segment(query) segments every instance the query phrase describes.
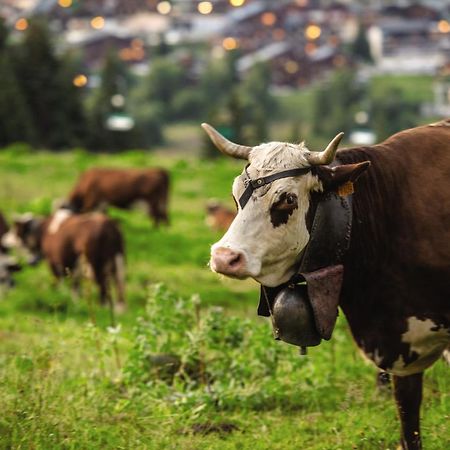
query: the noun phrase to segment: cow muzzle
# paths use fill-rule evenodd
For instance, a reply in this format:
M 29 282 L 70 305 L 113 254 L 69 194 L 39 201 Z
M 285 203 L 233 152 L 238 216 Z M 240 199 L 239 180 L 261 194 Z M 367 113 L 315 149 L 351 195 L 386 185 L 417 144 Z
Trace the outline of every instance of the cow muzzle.
M 244 253 L 224 247 L 218 247 L 212 249 L 210 262 L 210 266 L 213 271 L 230 277 L 239 278 L 244 278 L 249 276 L 247 268 L 247 261 Z

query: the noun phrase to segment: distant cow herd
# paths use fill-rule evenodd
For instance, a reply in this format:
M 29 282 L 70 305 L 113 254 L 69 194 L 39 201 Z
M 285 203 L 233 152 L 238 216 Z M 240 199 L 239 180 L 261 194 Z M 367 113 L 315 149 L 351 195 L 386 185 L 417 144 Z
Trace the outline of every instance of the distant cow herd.
M 100 302 L 105 305 L 112 300 L 112 286 L 115 291 L 118 309 L 123 309 L 125 305 L 125 245 L 123 235 L 118 224 L 102 210 L 109 205 L 124 209 L 128 209 L 138 202 L 144 203 L 150 216 L 156 227 L 160 224 L 168 224 L 169 173 L 164 169 L 157 168 L 141 169 L 124 169 L 92 168 L 83 173 L 65 201 L 49 217 L 40 217 L 27 213 L 14 217 L 11 228 L 4 217 L 0 212 L 0 285 L 9 287 L 14 284 L 12 276 L 13 272 L 21 269 L 19 262 L 9 251 L 12 247 L 26 253 L 28 263 L 32 265 L 44 259 L 57 280 L 68 277 L 71 281 L 74 290 L 78 291 L 82 277 L 92 279 L 98 287 Z
M 23 268 L 17 258 L 9 253 L 13 247 L 26 254 L 26 263 L 33 265 L 44 259 L 57 281 L 68 277 L 75 292 L 79 292 L 82 278 L 88 278 L 96 284 L 101 304 L 108 304 L 115 296 L 117 310 L 125 309 L 125 244 L 123 234 L 118 223 L 106 215 L 106 206 L 112 206 L 123 209 L 128 209 L 139 204 L 144 206 L 155 227 L 169 224 L 168 204 L 169 198 L 170 177 L 167 170 L 160 168 L 132 169 L 104 168 L 96 167 L 83 172 L 65 200 L 47 217 L 38 217 L 31 213 L 15 215 L 11 228 L 8 224 L 4 215 L 0 213 L 0 286 L 5 288 L 14 286 L 13 273 Z M 206 221 L 214 231 L 225 231 L 235 216 L 234 212 L 215 201 L 211 201 L 206 206 Z

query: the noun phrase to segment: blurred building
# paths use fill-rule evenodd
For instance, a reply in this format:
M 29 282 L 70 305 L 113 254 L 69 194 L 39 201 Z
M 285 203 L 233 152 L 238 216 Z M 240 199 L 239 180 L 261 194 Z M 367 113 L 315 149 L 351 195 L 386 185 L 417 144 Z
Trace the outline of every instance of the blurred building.
M 12 26 L 21 17 L 43 15 L 49 18 L 59 37 L 58 45 L 71 47 L 81 53 L 84 64 L 88 70 L 96 72 L 109 48 L 116 49 L 120 58 L 138 73 L 145 73 L 151 63 L 155 50 L 162 42 L 179 53 L 181 46 L 184 60 L 189 59 L 194 72 L 198 75 L 207 57 L 219 57 L 232 50 L 239 51 L 238 70 L 243 77 L 258 62 L 263 61 L 270 65 L 274 85 L 295 87 L 316 81 L 337 68 L 355 66 L 358 62 L 350 49 L 360 26 L 369 30 L 367 34 L 374 65 L 370 73 L 423 73 L 434 74 L 449 63 L 450 33 L 450 2 L 429 0 L 375 1 L 353 0 L 155 0 L 1 0 L 0 12 Z
M 437 9 L 433 7 L 419 4 L 413 4 L 405 7 L 393 6 L 381 8 L 369 31 L 369 38 L 372 54 L 378 71 L 384 73 L 435 74 L 439 68 L 448 61 L 447 48 L 450 42 L 449 10 L 445 8 Z M 445 1 L 440 4 L 445 6 Z

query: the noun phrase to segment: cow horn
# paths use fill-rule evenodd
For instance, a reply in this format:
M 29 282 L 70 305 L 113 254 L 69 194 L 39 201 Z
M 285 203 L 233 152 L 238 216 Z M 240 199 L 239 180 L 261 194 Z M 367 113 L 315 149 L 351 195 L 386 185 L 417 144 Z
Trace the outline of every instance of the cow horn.
M 245 146 L 233 143 L 227 139 L 211 126 L 205 123 L 202 123 L 202 127 L 206 132 L 212 141 L 221 152 L 227 155 L 231 156 L 235 158 L 248 160 L 249 154 L 252 149 L 252 147 Z
M 334 160 L 337 149 L 340 142 L 344 134 L 343 131 L 335 136 L 333 140 L 329 143 L 325 150 L 321 152 L 313 152 L 309 153 L 306 157 L 307 161 L 313 166 L 318 165 L 328 165 Z

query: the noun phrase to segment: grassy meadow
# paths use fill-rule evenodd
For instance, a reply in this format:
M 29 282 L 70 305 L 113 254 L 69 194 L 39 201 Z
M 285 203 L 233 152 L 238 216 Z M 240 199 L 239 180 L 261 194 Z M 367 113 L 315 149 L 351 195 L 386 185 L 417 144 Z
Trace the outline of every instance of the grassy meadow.
M 312 449 L 392 449 L 397 448 L 399 428 L 391 391 L 375 389 L 375 368 L 363 359 L 353 343 L 342 313 L 331 341 L 309 351 L 308 357 L 299 357 L 297 348 L 272 340 L 269 320 L 257 317 L 258 286 L 252 281 L 238 282 L 222 279 L 208 270 L 209 246 L 220 236 L 205 225 L 204 207 L 208 198 L 216 197 L 232 207 L 230 192 L 232 178 L 242 169 L 242 163 L 221 158 L 209 162 L 192 155 L 201 144 L 199 131 L 189 128 L 173 133 L 167 147 L 153 152 L 131 151 L 115 155 L 93 155 L 80 150 L 65 153 L 33 152 L 18 146 L 0 152 L 0 209 L 10 220 L 15 212 L 50 213 L 52 201 L 65 196 L 82 170 L 97 165 L 124 167 L 163 166 L 171 171 L 172 181 L 169 228 L 154 229 L 143 211 L 108 210 L 122 227 L 127 247 L 127 310 L 112 327 L 108 311 L 98 306 L 95 289 L 86 281 L 81 299 L 74 296 L 68 285 L 55 283 L 44 263 L 15 274 L 17 286 L 0 297 L 0 449 Z M 422 417 L 424 447 L 429 450 L 450 448 L 450 379 L 447 365 L 440 361 L 426 374 Z M 160 366 L 160 355 L 172 358 L 172 366 Z

